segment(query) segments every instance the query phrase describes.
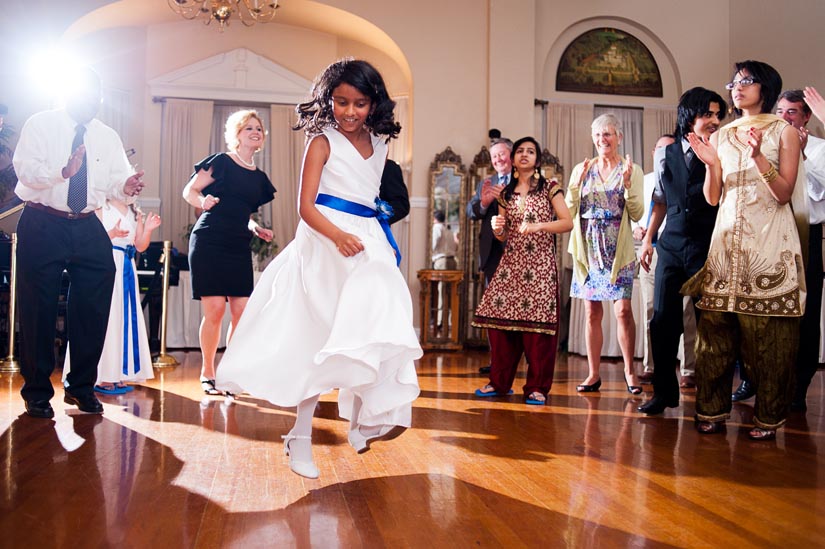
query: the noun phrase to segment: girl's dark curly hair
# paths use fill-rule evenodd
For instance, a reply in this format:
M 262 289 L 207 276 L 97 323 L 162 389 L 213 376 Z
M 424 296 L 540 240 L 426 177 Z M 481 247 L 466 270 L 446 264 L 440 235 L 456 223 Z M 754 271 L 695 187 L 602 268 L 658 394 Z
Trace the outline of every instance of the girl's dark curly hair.
M 540 192 L 546 187 L 546 179 L 541 173 L 541 146 L 535 138 L 528 136 L 520 139 L 515 142 L 511 150 L 511 160 L 514 160 L 517 149 L 526 142 L 534 143 L 536 150 L 536 164 L 535 168 L 538 172 L 540 177 L 537 183 L 532 182 L 536 180 L 531 178 L 531 183 L 530 192 Z M 510 181 L 503 192 L 505 202 L 510 200 L 519 181 L 515 176 L 516 170 L 515 166 L 512 166 Z
M 322 132 L 324 128 L 336 125 L 332 107 L 332 93 L 340 85 L 345 83 L 354 87 L 371 100 L 371 111 L 364 123 L 370 132 L 376 135 L 386 136 L 387 140 L 398 136 L 401 126 L 395 121 L 393 112 L 395 103 L 388 95 L 382 76 L 372 65 L 365 61 L 346 58 L 329 65 L 316 79 L 312 88 L 310 100 L 296 106 L 298 120 L 293 130 L 303 129 L 308 136 L 313 136 Z

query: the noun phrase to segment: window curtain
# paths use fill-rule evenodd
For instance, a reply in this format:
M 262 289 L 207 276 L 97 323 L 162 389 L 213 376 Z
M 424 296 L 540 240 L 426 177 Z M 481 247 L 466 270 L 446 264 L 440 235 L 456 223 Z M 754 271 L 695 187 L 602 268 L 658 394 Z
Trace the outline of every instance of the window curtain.
M 608 113 L 612 113 L 618 118 L 622 125 L 623 137 L 621 145 L 622 156 L 629 155 L 633 161 L 641 166 L 644 166 L 643 124 L 644 109 L 615 107 L 609 106 L 595 105 L 593 115 L 594 119 L 603 114 Z
M 665 134 L 674 134 L 677 123 L 677 109 L 674 108 L 670 109 L 646 108 L 645 110 L 651 113 L 653 117 L 656 139 Z
M 586 157 L 592 156 L 592 143 L 590 126 L 594 117 L 592 104 L 556 103 L 552 102 L 547 105 L 546 114 L 547 143 L 545 147 L 558 158 L 562 165 L 566 181 L 560 181 L 561 185 L 566 189 L 574 166 L 579 163 Z M 570 235 L 565 233 L 557 242 L 557 246 L 560 268 L 572 268 L 572 259 L 566 251 Z M 564 300 L 570 286 L 562 284 Z
M 130 112 L 130 103 L 131 97 L 129 92 L 112 88 L 102 90 L 102 102 L 97 117 L 102 122 L 116 131 L 128 152 L 131 146 L 128 142 L 130 138 L 128 131 L 129 130 L 128 117 L 126 113 Z
M 182 198 L 182 191 L 192 173 L 194 164 L 209 154 L 212 123 L 213 101 L 174 99 L 168 98 L 163 105 L 161 136 L 161 155 L 160 178 L 161 215 L 163 222 L 160 228 L 160 237 L 164 240 L 171 240 L 175 246 L 181 248 L 185 243 L 188 226 L 195 221 L 195 209 Z
M 389 142 L 388 157 L 400 165 L 405 183 L 409 187 L 411 172 L 411 163 L 409 137 L 409 98 L 405 96 L 397 96 L 392 98 L 396 102 L 395 111 L 395 117 L 402 127 L 398 137 Z M 409 256 L 410 232 L 410 215 L 405 218 L 393 224 L 391 230 L 398 245 L 402 256 L 402 261 L 399 267 L 405 279 L 409 281 Z
M 587 104 L 549 102 L 545 111 L 546 119 L 547 142 L 544 146 L 558 158 L 563 168 L 566 181 L 560 182 L 565 189 L 569 186 L 569 179 L 574 166 L 579 163 L 586 157 L 592 156 L 592 141 L 590 127 L 593 117 L 593 105 Z M 559 319 L 560 331 L 559 336 L 562 341 L 567 339 L 569 319 L 569 296 L 572 277 L 572 258 L 567 251 L 569 240 L 569 233 L 565 233 L 556 238 L 557 259 L 560 287 L 561 314 Z
M 296 121 L 295 107 L 290 105 L 274 105 L 270 105 L 270 133 L 267 144 L 271 165 L 270 179 L 277 190 L 275 198 L 267 208 L 271 217 L 274 236 L 280 251 L 293 239 L 299 220 L 298 206 L 300 183 L 300 176 L 305 138 L 304 132 L 291 130 Z
M 586 157 L 592 156 L 592 143 L 590 125 L 594 117 L 592 105 L 580 104 L 554 103 L 550 102 L 546 108 L 548 138 L 545 146 L 553 154 L 558 157 L 563 167 L 565 175 L 568 180 L 574 166 L 579 163 Z M 566 189 L 568 181 L 561 182 Z

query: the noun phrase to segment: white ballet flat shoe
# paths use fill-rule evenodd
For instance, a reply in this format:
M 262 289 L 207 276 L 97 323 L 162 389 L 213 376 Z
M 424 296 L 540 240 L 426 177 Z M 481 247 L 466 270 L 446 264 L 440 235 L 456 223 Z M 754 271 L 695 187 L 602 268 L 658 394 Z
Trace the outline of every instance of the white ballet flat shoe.
M 295 460 L 290 453 L 289 444 L 292 439 L 302 439 L 311 440 L 311 436 L 292 435 L 291 433 L 286 435 L 282 435 L 282 439 L 284 440 L 284 454 L 289 457 L 289 468 L 295 473 L 301 476 L 312 479 L 317 479 L 319 476 L 319 470 L 313 461 L 303 461 Z

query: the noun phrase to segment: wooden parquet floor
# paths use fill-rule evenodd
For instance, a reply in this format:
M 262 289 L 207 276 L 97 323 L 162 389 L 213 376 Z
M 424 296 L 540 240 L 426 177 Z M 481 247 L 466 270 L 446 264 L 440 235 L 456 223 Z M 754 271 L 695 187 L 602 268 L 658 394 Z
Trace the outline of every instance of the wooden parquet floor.
M 602 392 L 586 396 L 575 393 L 575 385 L 585 378 L 586 362 L 583 357 L 561 355 L 547 407 L 525 406 L 520 397 L 521 378 L 516 380 L 516 396 L 478 400 L 471 392 L 486 381 L 476 370 L 488 360 L 485 352 L 427 353 L 418 365 L 422 394 L 414 404 L 413 427 L 392 441 L 378 442 L 360 456 L 346 443 L 347 424 L 338 418 L 334 392 L 321 398 L 314 425 L 314 458 L 322 474 L 318 480 L 307 480 L 290 472 L 280 438 L 292 426 L 293 412 L 244 395 L 233 402 L 203 396 L 198 383 L 199 353 L 172 353 L 183 363 L 126 395 L 104 397 L 105 415 L 86 416 L 63 404 L 58 371 L 55 375 L 55 420 L 32 419 L 23 413 L 19 375 L 0 378 L 0 547 L 204 547 L 730 547 L 823 546 L 825 526 L 825 374 L 818 372 L 809 394 L 807 414 L 794 414 L 775 442 L 751 442 L 746 436 L 753 405 L 736 404 L 725 434 L 701 437 L 693 428 L 693 392 L 684 392 L 682 406 L 650 419 L 634 411 L 644 399 L 626 393 L 619 363 L 605 361 Z

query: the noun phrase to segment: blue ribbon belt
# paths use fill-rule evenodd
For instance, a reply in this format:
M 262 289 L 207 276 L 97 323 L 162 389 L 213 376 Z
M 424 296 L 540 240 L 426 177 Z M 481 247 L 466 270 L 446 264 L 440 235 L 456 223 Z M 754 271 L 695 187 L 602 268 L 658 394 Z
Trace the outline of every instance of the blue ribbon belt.
M 398 246 L 390 229 L 389 220 L 393 213 L 392 208 L 388 203 L 377 198 L 375 200 L 377 209 L 373 209 L 367 206 L 327 194 L 321 193 L 316 196 L 315 204 L 322 205 L 340 211 L 361 217 L 376 217 L 380 224 L 390 245 L 394 249 L 396 256 L 396 263 L 400 266 L 401 258 L 401 254 Z
M 132 244 L 125 247 L 113 246 L 113 249 L 124 252 L 123 275 L 123 309 L 124 313 L 123 324 L 123 359 L 122 370 L 124 375 L 128 375 L 129 324 L 131 320 L 132 344 L 135 373 L 140 372 L 140 351 L 138 334 L 137 301 L 135 286 L 135 272 L 131 261 L 135 257 L 136 249 Z

